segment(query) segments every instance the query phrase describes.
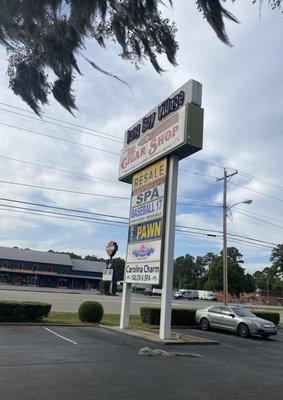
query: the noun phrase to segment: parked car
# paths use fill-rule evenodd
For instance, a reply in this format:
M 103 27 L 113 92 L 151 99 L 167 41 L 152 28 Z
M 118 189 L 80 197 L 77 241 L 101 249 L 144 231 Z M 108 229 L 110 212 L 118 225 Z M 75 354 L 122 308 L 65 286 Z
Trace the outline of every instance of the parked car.
M 266 338 L 272 335 L 277 335 L 277 328 L 273 323 L 267 320 L 259 318 L 244 308 L 236 306 L 211 306 L 204 309 L 197 310 L 195 318 L 197 323 L 205 331 L 211 328 L 216 328 L 228 330 L 236 332 L 243 337 L 247 337 L 251 335 L 259 335 Z
M 193 290 L 181 289 L 180 290 L 174 293 L 173 298 L 177 300 L 184 300 L 182 299 L 194 300 L 198 299 L 198 292 L 197 290 Z

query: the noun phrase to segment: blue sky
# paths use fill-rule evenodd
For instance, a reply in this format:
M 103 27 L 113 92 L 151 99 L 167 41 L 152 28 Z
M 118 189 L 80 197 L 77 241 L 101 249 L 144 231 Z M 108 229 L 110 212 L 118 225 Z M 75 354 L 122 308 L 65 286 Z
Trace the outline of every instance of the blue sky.
M 79 60 L 83 76 L 76 76 L 75 91 L 79 110 L 75 119 L 51 99 L 44 115 L 101 131 L 122 139 L 126 129 L 189 79 L 195 79 L 203 84 L 203 106 L 205 111 L 204 146 L 202 151 L 180 162 L 178 189 L 178 201 L 191 206 L 180 205 L 177 209 L 177 224 L 212 230 L 222 230 L 222 210 L 218 206 L 222 199 L 222 184 L 214 178 L 223 176 L 223 166 L 241 171 L 282 186 L 282 112 L 283 108 L 282 57 L 282 14 L 264 6 L 260 18 L 258 5 L 252 6 L 252 1 L 231 3 L 227 1 L 227 6 L 239 19 L 241 24 L 227 23 L 227 29 L 234 47 L 230 48 L 222 44 L 197 10 L 194 1 L 175 0 L 174 9 L 164 9 L 165 14 L 176 21 L 178 29 L 177 38 L 180 48 L 177 55 L 178 65 L 175 69 L 162 56 L 160 62 L 166 70 L 160 77 L 147 62 L 139 71 L 119 57 L 120 48 L 109 42 L 106 50 L 91 42 L 87 43 L 87 55 L 103 68 L 116 74 L 131 86 L 131 90 L 113 78 L 107 77 L 92 69 L 83 59 Z M 117 181 L 119 156 L 80 146 L 68 144 L 0 125 L 1 145 L 0 158 L 0 179 L 63 189 L 126 197 L 130 196 L 130 186 Z M 17 246 L 40 250 L 73 251 L 82 255 L 91 254 L 105 257 L 105 245 L 110 239 L 119 242 L 119 256 L 125 256 L 127 228 L 21 214 L 0 210 L 1 220 L 0 243 L 4 246 Z M 228 187 L 228 203 L 232 204 L 250 197 L 254 202 L 250 205 L 241 205 L 234 209 L 279 226 L 275 227 L 234 211 L 228 222 L 229 233 L 247 236 L 274 243 L 282 243 L 282 189 L 239 174 L 232 179 Z M 129 200 L 107 198 L 23 187 L 0 183 L 1 197 L 41 203 L 127 217 L 129 210 Z M 121 142 L 88 135 L 7 112 L 15 110 L 0 104 L 0 122 L 75 141 L 85 145 L 92 146 L 119 153 L 122 146 Z M 194 256 L 203 255 L 210 251 L 218 253 L 221 249 L 220 239 L 177 234 L 174 255 L 190 254 Z M 270 250 L 229 241 L 228 245 L 235 245 L 243 254 L 248 272 L 260 269 L 269 263 Z M 26 110 L 17 112 L 33 117 L 26 105 L 9 90 L 7 76 L 2 73 L 0 77 L 0 101 Z M 112 181 L 108 182 L 28 165 L 5 159 L 1 156 L 12 157 L 53 167 L 74 171 Z M 1 59 L 5 59 L 5 48 L 0 48 Z M 201 207 L 204 203 L 214 207 Z M 2 61 L 2 71 L 7 67 Z

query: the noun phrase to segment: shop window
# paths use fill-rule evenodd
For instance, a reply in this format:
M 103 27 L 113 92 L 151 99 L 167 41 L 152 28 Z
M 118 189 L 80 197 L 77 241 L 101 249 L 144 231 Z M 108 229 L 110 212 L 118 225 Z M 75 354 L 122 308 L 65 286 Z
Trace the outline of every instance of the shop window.
M 33 271 L 37 271 L 37 266 L 35 265 L 33 265 Z
M 8 262 L 4 262 L 3 265 L 4 268 L 9 268 L 9 266 Z
M 64 267 L 62 270 L 62 274 L 66 274 L 66 269 Z
M 53 270 L 52 266 L 49 266 L 48 268 L 48 272 L 53 272 Z
M 18 266 L 19 269 L 23 269 L 23 264 L 21 263 L 19 263 Z

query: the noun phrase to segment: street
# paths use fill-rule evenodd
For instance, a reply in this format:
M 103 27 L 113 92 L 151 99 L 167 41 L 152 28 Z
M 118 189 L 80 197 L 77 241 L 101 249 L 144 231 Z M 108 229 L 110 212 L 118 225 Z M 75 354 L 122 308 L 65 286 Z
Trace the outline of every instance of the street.
M 220 332 L 203 332 L 196 330 L 186 330 L 187 333 L 219 340 L 220 344 L 211 346 L 192 345 L 164 346 L 142 340 L 99 328 L 39 326 L 0 326 L 0 380 L 1 400 L 65 400 L 111 399 L 184 400 L 210 400 L 228 398 L 232 400 L 255 399 L 278 400 L 282 398 L 283 386 L 282 376 L 283 360 L 283 332 L 279 331 L 278 336 L 270 340 L 256 339 L 243 339 L 237 336 Z M 167 357 L 162 356 L 146 357 L 138 354 L 139 349 L 146 346 L 152 349 L 162 348 L 167 351 L 188 352 L 189 356 Z
M 27 301 L 39 301 L 50 303 L 52 304 L 52 311 L 71 312 L 77 312 L 80 305 L 83 301 L 95 300 L 101 302 L 105 313 L 120 314 L 121 308 L 121 294 L 114 296 L 105 296 L 97 294 L 92 291 L 73 291 L 42 288 L 30 288 L 10 286 L 0 286 L 0 300 Z M 156 296 L 152 297 L 133 293 L 131 299 L 131 306 L 130 310 L 131 314 L 140 314 L 140 307 L 144 307 L 148 306 L 155 307 L 160 307 L 160 297 Z M 186 300 L 172 300 L 172 306 L 180 308 L 204 308 L 213 304 L 220 304 L 220 303 L 201 300 L 192 301 Z M 283 321 L 283 307 L 272 307 L 272 309 L 276 309 L 280 314 L 281 324 Z M 263 308 L 263 306 L 246 304 L 247 307 Z

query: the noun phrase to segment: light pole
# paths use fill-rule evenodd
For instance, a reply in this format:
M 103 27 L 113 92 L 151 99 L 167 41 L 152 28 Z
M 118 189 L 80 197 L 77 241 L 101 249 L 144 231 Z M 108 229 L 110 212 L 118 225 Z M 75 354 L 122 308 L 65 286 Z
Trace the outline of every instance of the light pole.
M 223 180 L 223 286 L 224 304 L 227 305 L 228 303 L 228 278 L 227 255 L 227 214 L 229 210 L 233 207 L 239 204 L 251 204 L 252 200 L 248 199 L 236 203 L 231 206 L 227 207 L 227 186 L 228 178 L 230 178 L 238 173 L 237 171 L 231 174 L 227 175 L 227 171 L 224 167 L 224 175 L 222 178 L 218 178 L 217 181 Z

